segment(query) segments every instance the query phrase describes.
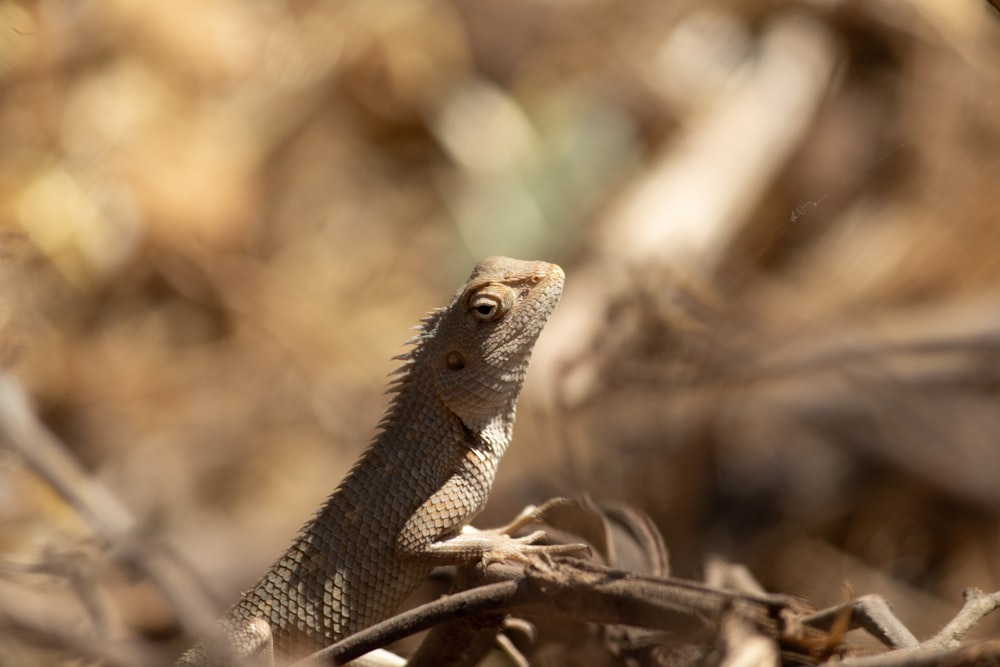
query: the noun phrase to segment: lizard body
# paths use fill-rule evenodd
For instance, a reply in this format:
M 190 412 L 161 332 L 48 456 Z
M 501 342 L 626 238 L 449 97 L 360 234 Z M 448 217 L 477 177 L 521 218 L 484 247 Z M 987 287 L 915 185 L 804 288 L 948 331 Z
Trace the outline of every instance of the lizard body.
M 565 275 L 557 265 L 494 257 L 481 261 L 447 307 L 431 312 L 423 321 L 390 386 L 392 397 L 376 436 L 357 463 L 273 567 L 230 610 L 223 621 L 224 647 L 197 646 L 183 655 L 177 666 L 214 667 L 231 663 L 233 657 L 258 656 L 263 665 L 300 658 L 391 615 L 435 565 L 504 559 L 540 549 L 528 540 L 491 532 L 467 532 L 462 530 L 485 505 L 499 461 L 510 442 L 516 405 L 533 345 L 561 295 Z

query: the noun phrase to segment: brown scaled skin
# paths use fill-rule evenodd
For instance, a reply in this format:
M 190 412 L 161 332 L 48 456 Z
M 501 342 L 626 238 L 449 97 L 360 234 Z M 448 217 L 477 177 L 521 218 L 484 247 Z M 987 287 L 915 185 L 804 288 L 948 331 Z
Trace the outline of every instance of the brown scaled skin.
M 498 533 L 464 533 L 460 531 L 484 507 L 500 460 L 510 442 L 516 405 L 534 344 L 561 296 L 564 280 L 563 269 L 553 264 L 492 257 L 481 261 L 448 306 L 427 315 L 391 385 L 392 398 L 375 437 L 358 462 L 282 556 L 250 591 L 232 607 L 222 622 L 226 647 L 196 647 L 181 657 L 178 665 L 209 667 L 226 664 L 233 657 L 256 655 L 267 665 L 298 659 L 391 615 L 434 566 L 516 558 L 545 548 Z

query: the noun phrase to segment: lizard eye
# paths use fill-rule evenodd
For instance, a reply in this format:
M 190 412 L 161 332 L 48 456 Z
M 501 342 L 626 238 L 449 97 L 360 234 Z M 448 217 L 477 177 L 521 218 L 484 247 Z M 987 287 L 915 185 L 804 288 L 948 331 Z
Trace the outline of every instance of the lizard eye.
M 485 322 L 498 320 L 508 312 L 513 302 L 513 293 L 511 289 L 502 285 L 488 285 L 470 296 L 468 300 L 469 311 L 475 318 Z
M 484 319 L 492 319 L 495 315 L 497 308 L 497 304 L 490 302 L 489 303 L 485 301 L 474 306 L 474 311 Z

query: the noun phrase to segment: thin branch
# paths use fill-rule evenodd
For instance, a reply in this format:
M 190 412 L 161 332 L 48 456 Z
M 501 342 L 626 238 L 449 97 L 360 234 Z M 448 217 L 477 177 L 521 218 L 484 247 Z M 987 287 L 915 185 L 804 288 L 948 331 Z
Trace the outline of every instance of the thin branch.
M 1000 640 L 988 640 L 954 648 L 908 649 L 857 658 L 844 659 L 840 664 L 844 667 L 937 667 L 944 664 L 954 667 L 975 667 L 979 665 L 995 666 L 1000 660 Z
M 166 548 L 154 548 L 144 542 L 138 533 L 138 523 L 108 488 L 87 472 L 72 455 L 67 447 L 38 419 L 20 382 L 10 374 L 0 374 L 0 442 L 5 442 L 21 455 L 27 464 L 46 480 L 59 496 L 83 518 L 93 532 L 117 559 L 149 580 L 177 613 L 177 618 L 186 631 L 199 638 L 205 637 L 206 628 L 214 628 L 215 606 L 207 599 L 202 587 L 195 583 L 189 569 L 176 554 Z
M 971 588 L 965 590 L 965 604 L 952 620 L 935 636 L 915 647 L 901 649 L 877 655 L 846 659 L 841 664 L 852 667 L 921 667 L 925 665 L 938 665 L 946 662 L 951 665 L 971 665 L 986 664 L 995 665 L 1000 659 L 1000 641 L 994 640 L 960 646 L 959 641 L 984 617 L 1000 607 L 1000 592 L 987 594 L 977 589 Z
M 920 643 L 909 629 L 894 615 L 885 599 L 879 595 L 864 595 L 846 604 L 836 605 L 803 617 L 800 621 L 805 625 L 822 629 L 829 629 L 841 613 L 849 606 L 851 611 L 850 629 L 863 628 L 873 636 L 891 649 L 916 648 Z
M 80 601 L 93 627 L 98 634 L 107 635 L 110 630 L 110 611 L 106 602 L 99 593 L 94 563 L 84 554 L 74 551 L 46 558 L 42 563 L 21 563 L 0 557 L 0 574 L 20 576 L 28 575 L 32 576 L 63 579 L 70 586 Z
M 9 608 L 0 608 L 0 629 L 7 630 L 20 641 L 51 649 L 55 647 L 76 659 L 99 661 L 103 667 L 133 667 L 137 665 L 144 665 L 148 667 L 166 667 L 167 663 L 155 652 L 143 649 L 141 645 L 136 645 L 83 635 L 47 621 L 40 622 L 26 617 Z
M 958 647 L 961 639 L 984 617 L 1000 608 L 1000 591 L 988 594 L 977 588 L 967 588 L 964 592 L 965 604 L 953 620 L 946 625 L 940 632 L 926 642 L 925 645 L 952 648 Z
M 735 614 L 749 625 L 771 637 L 778 637 L 782 631 L 781 612 L 789 608 L 791 600 L 780 596 L 750 596 L 720 591 L 695 582 L 638 576 L 580 561 L 561 561 L 535 564 L 524 570 L 499 564 L 488 567 L 489 576 L 506 580 L 443 597 L 370 627 L 318 652 L 299 664 L 342 664 L 369 651 L 451 619 L 490 612 L 523 615 L 539 614 L 567 618 L 582 622 L 619 624 L 686 632 L 693 636 L 695 631 L 717 626 L 725 614 Z
M 517 581 L 505 581 L 442 597 L 369 627 L 315 653 L 305 660 L 295 663 L 292 667 L 303 667 L 320 664 L 340 665 L 371 651 L 454 618 L 474 615 L 515 603 L 519 593 L 519 586 Z

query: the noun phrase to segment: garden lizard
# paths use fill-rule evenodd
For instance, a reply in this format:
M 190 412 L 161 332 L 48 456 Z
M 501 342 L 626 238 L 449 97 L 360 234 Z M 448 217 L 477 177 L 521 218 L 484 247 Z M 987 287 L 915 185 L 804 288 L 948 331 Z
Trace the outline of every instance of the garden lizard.
M 266 666 L 295 660 L 391 615 L 435 565 L 526 559 L 529 552 L 567 550 L 534 544 L 542 533 L 516 538 L 503 531 L 476 531 L 467 524 L 485 505 L 499 462 L 511 439 L 516 405 L 534 343 L 561 296 L 564 271 L 554 264 L 493 257 L 481 261 L 448 306 L 427 314 L 392 377 L 391 398 L 374 439 L 346 477 L 270 570 L 232 607 L 222 621 L 222 642 L 198 646 L 184 654 L 177 664 L 192 667 L 219 667 L 249 657 Z

